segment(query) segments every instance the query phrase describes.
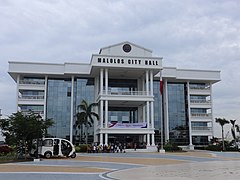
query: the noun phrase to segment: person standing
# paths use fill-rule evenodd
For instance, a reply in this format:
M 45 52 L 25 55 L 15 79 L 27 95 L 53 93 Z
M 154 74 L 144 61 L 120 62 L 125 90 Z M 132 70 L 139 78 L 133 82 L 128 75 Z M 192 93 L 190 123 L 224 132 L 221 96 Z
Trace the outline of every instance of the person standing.
M 136 151 L 137 145 L 138 144 L 134 143 L 134 151 Z

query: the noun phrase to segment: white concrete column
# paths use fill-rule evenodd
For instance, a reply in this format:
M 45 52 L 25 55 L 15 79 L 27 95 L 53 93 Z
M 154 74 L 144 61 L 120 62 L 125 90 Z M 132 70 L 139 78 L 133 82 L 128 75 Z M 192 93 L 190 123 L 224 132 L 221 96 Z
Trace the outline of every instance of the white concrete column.
M 188 80 L 187 85 L 187 94 L 188 106 L 188 110 L 189 124 L 189 145 L 192 146 L 193 145 L 192 142 L 192 133 L 191 120 L 191 116 L 190 101 L 190 95 L 189 91 L 190 93 L 189 89 L 190 91 L 189 82 Z
M 105 68 L 105 93 L 107 96 L 108 92 L 108 70 L 109 69 Z
M 146 122 L 146 106 L 144 103 L 142 106 L 142 114 L 143 120 L 142 118 L 143 122 Z M 145 86 L 145 80 L 143 75 L 142 80 L 142 92 L 146 91 Z M 146 94 L 145 92 L 144 95 Z
M 103 113 L 103 100 L 100 100 L 100 128 L 103 128 L 103 116 L 104 118 Z
M 154 128 L 154 106 L 153 102 L 154 101 L 150 102 L 151 109 L 150 107 L 151 111 L 151 128 Z
M 154 101 L 150 102 L 151 108 L 151 125 L 154 130 L 154 111 L 153 102 Z M 155 141 L 154 134 L 152 134 L 152 146 L 155 146 Z
M 47 98 L 48 84 L 48 77 L 46 74 L 45 78 L 45 82 L 44 80 L 45 85 L 44 92 L 44 114 L 43 119 L 46 120 L 47 119 L 46 114 L 47 116 Z
M 149 112 L 150 114 L 149 109 L 149 101 L 146 102 L 146 109 L 147 107 L 146 111 L 147 110 L 146 114 L 147 112 L 146 116 L 147 114 L 147 128 L 150 128 L 150 119 L 149 114 L 150 116 Z M 147 146 L 150 146 L 150 134 L 147 134 Z
M 71 88 L 71 105 L 70 109 L 71 107 L 70 111 L 71 113 L 69 114 L 71 114 L 70 118 L 71 116 L 70 121 L 70 142 L 73 142 L 73 124 L 74 110 L 74 76 L 72 76 L 71 83 L 72 81 Z
M 153 95 L 153 71 L 151 69 L 150 74 L 150 95 L 154 96 Z
M 109 134 L 105 133 L 105 145 L 108 145 L 108 135 Z
M 147 146 L 150 146 L 150 134 L 147 134 Z
M 103 93 L 103 69 L 101 67 L 100 72 L 100 95 L 104 94 Z
M 149 72 L 150 71 L 146 70 L 146 90 L 148 96 L 149 94 Z
M 99 134 L 97 134 L 98 129 L 99 131 L 101 121 L 101 117 L 100 113 L 101 115 L 100 108 L 100 101 L 99 103 L 98 101 L 99 105 L 94 108 L 95 109 L 95 113 L 96 111 L 99 115 L 99 120 L 95 119 L 94 120 L 94 132 L 93 130 L 94 136 L 94 142 L 98 142 L 99 140 Z M 94 78 L 95 95 L 94 101 L 96 101 L 98 97 L 99 93 L 99 80 L 98 76 Z
M 211 121 L 212 129 L 212 138 L 214 134 L 214 129 L 213 124 L 214 120 L 213 107 L 213 101 L 212 94 L 213 96 L 212 89 L 212 83 L 210 83 L 210 95 L 211 109 L 211 115 L 212 123 Z M 209 139 L 211 138 L 210 136 Z
M 108 100 L 105 100 L 105 128 L 107 128 L 108 122 Z
M 143 118 L 143 122 L 146 122 L 146 105 L 144 103 L 142 108 Z
M 99 77 L 97 77 L 99 76 L 95 77 L 95 82 L 94 80 L 95 86 L 94 85 L 95 88 L 95 101 L 97 99 L 100 91 L 99 88 Z
M 166 143 L 169 139 L 169 120 L 168 105 L 168 85 L 167 87 L 168 82 L 166 79 L 163 83 L 163 97 L 162 95 L 163 99 L 163 105 L 162 105 L 164 112 L 164 118 L 163 118 L 165 122 L 164 125 L 165 123 L 165 128 L 164 126 L 165 132 L 165 141 Z
M 104 134 L 100 133 L 100 145 L 103 145 L 103 135 Z
M 145 80 L 143 76 L 142 79 L 142 91 L 145 91 Z
M 17 77 L 17 81 L 16 92 L 16 112 L 18 112 L 19 108 L 18 109 L 19 99 L 19 86 L 20 80 L 20 76 L 18 73 Z
M 147 112 L 146 116 L 147 114 L 147 128 L 148 128 L 152 127 L 150 125 L 150 116 L 149 112 L 150 114 L 149 109 L 149 101 L 146 102 L 146 109 L 147 107 L 146 111 L 147 110 L 146 114 Z
M 147 135 L 143 135 L 143 140 L 146 144 L 147 140 Z
M 152 135 L 152 142 L 151 146 L 155 146 L 155 137 L 153 133 Z
M 150 102 L 151 108 L 151 128 L 155 129 L 154 128 L 154 106 L 153 102 Z M 150 145 L 155 146 L 155 137 L 153 133 L 152 136 L 152 144 Z

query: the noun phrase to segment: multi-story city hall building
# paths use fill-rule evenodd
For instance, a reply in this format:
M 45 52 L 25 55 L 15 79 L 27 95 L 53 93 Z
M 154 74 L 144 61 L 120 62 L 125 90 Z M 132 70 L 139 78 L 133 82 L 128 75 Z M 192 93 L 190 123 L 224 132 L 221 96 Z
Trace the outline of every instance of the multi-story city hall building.
M 94 125 L 89 132 L 89 141 L 104 144 L 119 142 L 126 143 L 130 146 L 134 143 L 137 143 L 139 147 L 144 144 L 148 146 L 153 146 L 160 141 L 161 130 L 165 142 L 171 141 L 180 145 L 201 145 L 208 144 L 208 142 L 213 135 L 213 114 L 212 88 L 214 83 L 220 81 L 220 72 L 218 71 L 183 69 L 178 69 L 174 67 L 162 67 L 162 57 L 153 57 L 151 50 L 129 42 L 124 42 L 99 49 L 99 54 L 93 54 L 91 60 L 90 64 L 80 63 L 68 63 L 60 64 L 44 63 L 22 62 L 9 61 L 9 73 L 17 85 L 17 102 L 18 111 L 27 112 L 30 110 L 40 114 L 44 119 L 49 118 L 53 119 L 55 123 L 53 127 L 49 128 L 48 133 L 52 136 L 66 138 L 74 142 L 80 141 L 74 125 L 76 120 L 77 107 L 83 99 L 90 103 L 96 102 L 99 105 L 94 109 L 98 114 L 100 119 L 95 121 Z

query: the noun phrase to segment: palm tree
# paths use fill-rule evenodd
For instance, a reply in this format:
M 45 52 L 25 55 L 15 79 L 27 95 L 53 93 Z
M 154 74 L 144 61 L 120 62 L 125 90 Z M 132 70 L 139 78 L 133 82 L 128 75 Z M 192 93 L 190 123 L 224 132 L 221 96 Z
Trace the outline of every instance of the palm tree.
M 236 128 L 236 132 L 238 132 L 240 136 L 240 134 L 240 125 L 236 124 L 235 126 Z M 239 137 L 240 137 L 239 135 L 238 137 L 235 138 L 239 141 Z
M 224 139 L 224 128 L 223 128 L 225 124 L 229 124 L 229 121 L 224 118 L 217 118 L 215 119 L 217 124 L 218 123 L 221 125 L 222 129 L 222 144 L 223 152 L 225 150 Z
M 88 129 L 90 126 L 91 128 L 94 123 L 94 116 L 98 121 L 99 119 L 99 115 L 96 113 L 92 111 L 92 108 L 98 105 L 97 103 L 93 103 L 89 104 L 84 100 L 83 99 L 79 106 L 77 107 L 78 111 L 76 115 L 77 119 L 76 121 L 76 125 L 79 127 L 82 127 L 82 125 L 85 125 L 86 129 L 86 145 L 88 142 Z
M 235 143 L 236 137 L 235 128 L 235 124 L 236 120 L 230 120 L 230 121 L 232 125 L 231 130 L 234 141 Z
M 236 124 L 235 127 L 236 125 L 236 130 L 239 134 L 240 132 L 240 125 Z

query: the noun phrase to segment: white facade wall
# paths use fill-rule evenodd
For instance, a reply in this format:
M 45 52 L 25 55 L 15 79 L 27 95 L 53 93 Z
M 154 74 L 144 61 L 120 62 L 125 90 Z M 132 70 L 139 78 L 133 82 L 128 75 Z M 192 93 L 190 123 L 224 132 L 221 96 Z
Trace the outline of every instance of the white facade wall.
M 95 78 L 95 84 L 96 88 L 95 97 L 99 105 L 96 109 L 100 116 L 100 121 L 95 121 L 94 130 L 94 141 L 98 141 L 102 144 L 108 144 L 109 135 L 114 134 L 145 134 L 147 146 L 155 146 L 155 142 L 154 137 L 155 131 L 153 115 L 154 115 L 153 106 L 154 99 L 153 92 L 153 80 L 159 80 L 159 72 L 162 68 L 162 75 L 164 83 L 164 89 L 163 106 L 164 106 L 165 136 L 167 141 L 169 137 L 168 98 L 167 82 L 183 82 L 188 84 L 188 99 L 189 107 L 188 111 L 189 121 L 189 125 L 193 122 L 208 122 L 210 125 L 209 129 L 202 129 L 198 127 L 194 127 L 190 126 L 190 139 L 194 136 L 213 136 L 213 131 L 212 126 L 213 118 L 211 113 L 207 116 L 195 115 L 191 114 L 191 108 L 205 108 L 211 111 L 213 107 L 212 100 L 212 84 L 220 81 L 220 72 L 218 71 L 179 69 L 171 67 L 162 67 L 162 57 L 152 57 L 152 51 L 129 42 L 124 42 L 101 49 L 98 55 L 94 54 L 90 64 L 73 63 L 57 64 L 41 63 L 19 62 L 9 62 L 9 73 L 17 83 L 17 104 L 25 104 L 44 105 L 43 117 L 46 117 L 46 105 L 47 101 L 46 97 L 47 85 L 47 79 L 50 77 L 59 77 L 63 78 L 67 77 L 72 79 L 72 92 L 74 87 L 74 78 L 83 76 Z M 109 104 L 120 103 L 127 101 L 138 106 L 138 111 L 139 123 L 147 122 L 147 128 L 124 128 L 120 129 L 109 128 L 107 123 L 109 118 L 108 115 L 108 108 Z M 115 93 L 108 89 L 108 80 L 112 78 L 136 79 L 137 83 L 138 91 L 127 94 Z M 39 90 L 44 91 L 44 99 L 21 99 L 18 93 L 22 90 Z M 24 75 L 35 76 L 45 78 L 45 84 L 21 84 L 21 77 Z M 210 97 L 210 101 L 205 103 L 201 102 L 191 102 L 190 95 L 205 95 Z M 211 89 L 190 89 L 189 83 L 205 83 L 211 85 Z M 71 100 L 71 127 L 73 127 L 73 94 Z M 131 51 L 127 53 L 123 51 L 123 47 L 126 43 L 131 46 Z M 72 142 L 72 128 L 71 129 L 70 139 Z M 192 145 L 191 139 L 189 144 Z

